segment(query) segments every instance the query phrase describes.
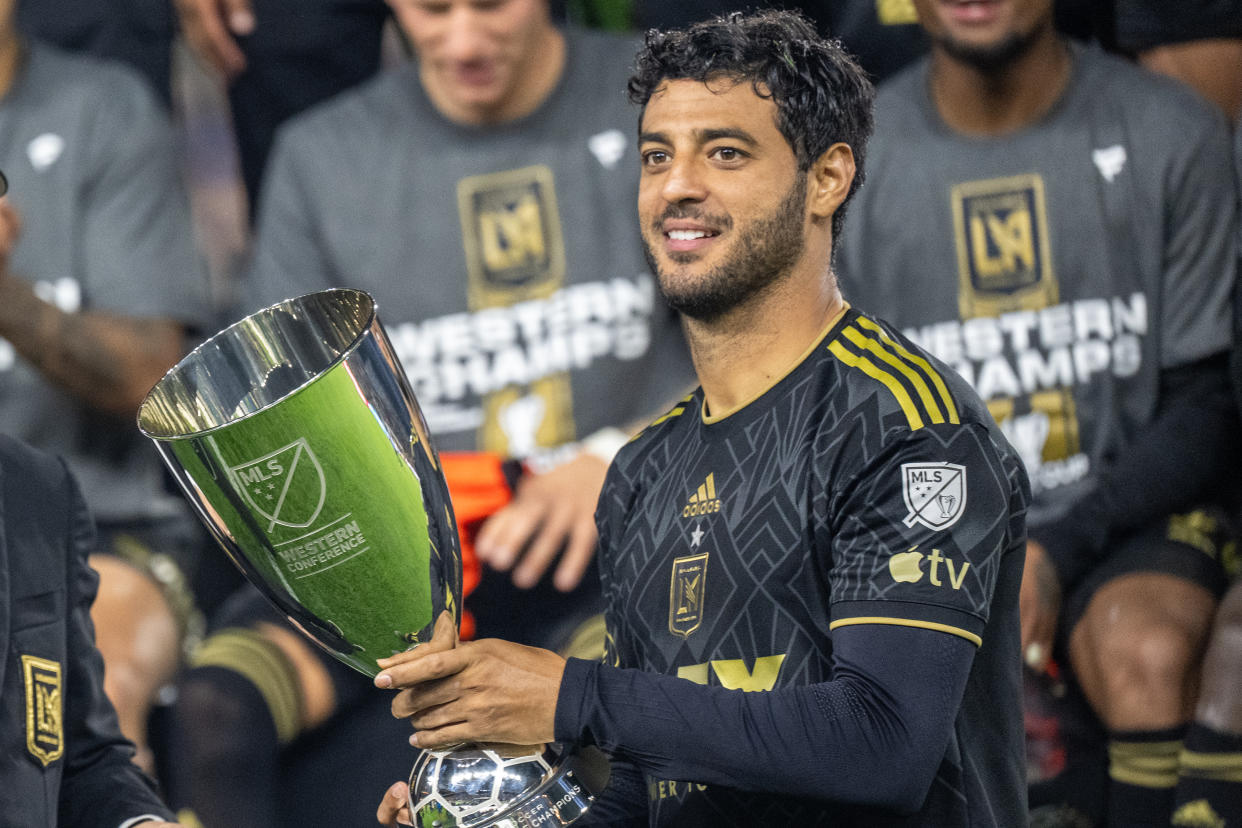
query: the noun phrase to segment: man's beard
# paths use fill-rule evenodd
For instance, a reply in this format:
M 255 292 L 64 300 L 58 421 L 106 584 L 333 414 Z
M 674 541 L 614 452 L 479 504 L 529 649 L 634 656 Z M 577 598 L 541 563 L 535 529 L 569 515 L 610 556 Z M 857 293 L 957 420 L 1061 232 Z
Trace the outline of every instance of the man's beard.
M 802 253 L 805 243 L 804 217 L 806 188 L 805 176 L 798 174 L 796 183 L 775 210 L 742 229 L 727 252 L 725 260 L 720 266 L 692 279 L 678 277 L 676 272 L 661 271 L 646 233 L 643 238 L 644 250 L 650 269 L 657 274 L 662 294 L 672 308 L 692 319 L 710 322 L 720 317 L 787 276 Z M 663 240 L 662 223 L 667 220 L 689 218 L 703 221 L 720 230 L 731 229 L 731 217 L 708 215 L 693 207 L 670 205 L 648 230 L 652 238 Z M 697 253 L 668 253 L 675 264 L 692 264 L 697 258 Z
M 1009 34 L 999 42 L 986 46 L 977 46 L 949 37 L 937 37 L 937 42 L 949 56 L 985 74 L 996 73 L 1011 65 L 1030 50 L 1037 40 L 1037 30 L 1028 33 L 1015 32 Z

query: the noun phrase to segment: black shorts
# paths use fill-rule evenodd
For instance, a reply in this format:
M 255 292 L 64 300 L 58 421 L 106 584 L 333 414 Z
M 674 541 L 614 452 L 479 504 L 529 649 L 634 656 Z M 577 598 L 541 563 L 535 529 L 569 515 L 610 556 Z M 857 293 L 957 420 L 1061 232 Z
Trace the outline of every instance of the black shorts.
M 1081 619 L 1094 595 L 1107 583 L 1122 576 L 1139 573 L 1158 573 L 1171 575 L 1202 586 L 1218 597 L 1222 596 L 1231 579 L 1237 577 L 1239 568 L 1236 526 L 1223 509 L 1208 507 L 1159 520 L 1113 545 L 1108 555 L 1070 593 L 1064 604 L 1062 628 L 1067 636 Z

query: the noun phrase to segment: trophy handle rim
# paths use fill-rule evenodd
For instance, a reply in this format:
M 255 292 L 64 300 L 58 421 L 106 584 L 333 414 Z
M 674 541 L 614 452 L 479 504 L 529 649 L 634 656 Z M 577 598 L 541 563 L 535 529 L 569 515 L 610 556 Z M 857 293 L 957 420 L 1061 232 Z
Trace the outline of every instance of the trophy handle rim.
M 357 351 L 369 333 L 374 329 L 378 313 L 378 302 L 370 292 L 361 289 L 345 287 L 335 287 L 301 294 L 273 303 L 250 313 L 217 332 L 191 350 L 164 374 L 143 397 L 136 414 L 137 427 L 144 436 L 155 441 L 169 442 L 203 437 L 261 414 L 297 393 L 328 371 L 347 360 L 350 355 Z M 230 420 L 200 430 L 172 432 L 168 429 L 149 428 L 147 415 L 159 395 L 168 384 L 209 348 L 232 335 L 234 331 L 258 317 L 271 314 L 277 310 L 303 304 L 313 297 L 326 297 L 333 294 L 358 296 L 367 308 L 364 321 L 346 346 L 314 376 L 310 377 L 280 397 Z

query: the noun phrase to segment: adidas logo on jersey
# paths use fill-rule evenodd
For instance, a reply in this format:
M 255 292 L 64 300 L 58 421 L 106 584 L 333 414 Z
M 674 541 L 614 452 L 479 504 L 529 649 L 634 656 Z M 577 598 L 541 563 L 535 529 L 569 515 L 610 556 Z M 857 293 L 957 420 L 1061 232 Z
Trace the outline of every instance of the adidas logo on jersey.
M 708 473 L 704 483 L 699 486 L 696 492 L 691 495 L 681 513 L 682 517 L 690 517 L 718 513 L 721 509 L 721 502 L 717 497 L 714 481 L 714 473 Z

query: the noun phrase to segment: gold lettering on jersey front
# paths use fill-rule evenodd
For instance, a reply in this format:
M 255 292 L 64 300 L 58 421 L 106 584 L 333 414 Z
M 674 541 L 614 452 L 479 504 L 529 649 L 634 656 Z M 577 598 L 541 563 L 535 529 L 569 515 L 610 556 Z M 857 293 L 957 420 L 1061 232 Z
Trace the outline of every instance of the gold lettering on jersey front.
M 45 767 L 63 755 L 64 745 L 62 681 L 61 665 L 57 662 L 29 655 L 21 655 L 26 699 L 26 740 L 28 751 L 42 763 Z
M 917 11 L 912 0 L 876 0 L 876 11 L 878 21 L 883 25 L 909 25 L 918 23 Z
M 1011 311 L 1039 309 L 1057 303 L 1059 290 L 1052 265 L 1043 180 L 1037 173 L 1004 178 L 967 182 L 955 186 L 950 193 L 959 265 L 959 309 L 962 320 L 983 316 L 992 316 Z
M 707 786 L 699 783 L 688 782 L 673 780 L 657 780 L 653 779 L 648 781 L 648 792 L 650 801 L 658 801 L 671 798 L 681 798 L 692 792 L 702 792 L 707 790 Z
M 676 558 L 673 563 L 670 586 L 669 619 L 669 629 L 671 633 L 686 638 L 700 627 L 703 616 L 703 605 L 705 600 L 708 553 Z
M 721 686 L 728 689 L 749 692 L 762 692 L 771 690 L 775 686 L 786 654 L 778 654 L 755 658 L 753 669 L 747 666 L 746 661 L 741 659 L 715 660 L 701 664 L 687 665 L 678 668 L 677 676 L 701 685 L 709 684 L 710 676 L 714 675 Z

